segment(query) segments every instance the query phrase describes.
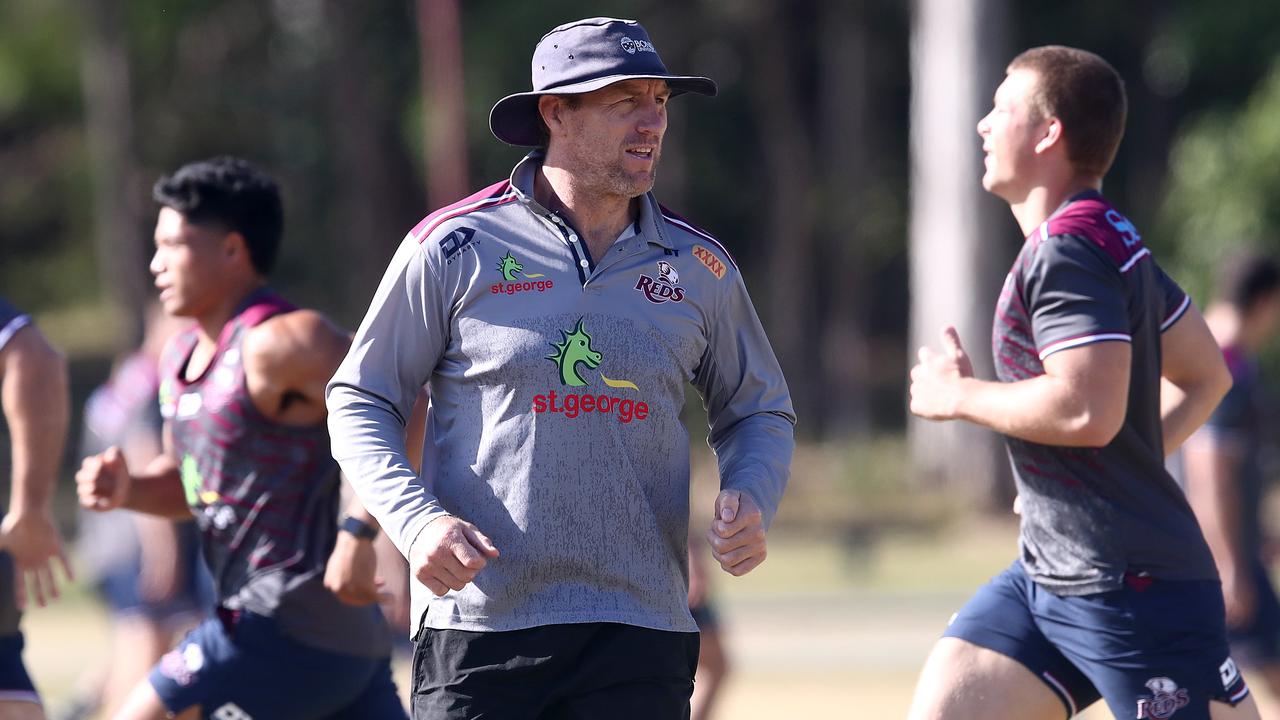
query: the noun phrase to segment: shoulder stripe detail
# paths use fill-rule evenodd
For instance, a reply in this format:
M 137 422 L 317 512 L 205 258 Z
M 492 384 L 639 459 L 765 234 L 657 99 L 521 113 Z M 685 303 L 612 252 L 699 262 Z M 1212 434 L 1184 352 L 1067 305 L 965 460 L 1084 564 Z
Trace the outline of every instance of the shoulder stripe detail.
M 28 315 L 19 315 L 11 320 L 8 324 L 0 328 L 0 349 L 2 349 L 15 334 L 21 329 L 31 323 L 31 317 Z
M 1250 688 L 1246 685 L 1229 698 L 1230 703 L 1237 703 L 1244 699 L 1244 697 L 1250 694 Z
M 1094 343 L 1108 341 L 1115 341 L 1132 342 L 1131 336 L 1126 333 L 1101 333 L 1070 338 L 1052 343 L 1039 351 L 1038 356 L 1042 361 L 1052 354 L 1062 350 Z
M 735 260 L 724 245 L 720 243 L 717 239 L 705 231 L 693 225 L 683 218 L 677 215 L 665 207 L 659 204 L 662 216 L 666 220 L 706 240 L 714 245 L 719 251 L 723 253 L 736 272 L 739 268 Z
M 410 233 L 420 244 L 439 225 L 447 220 L 478 210 L 515 200 L 517 196 L 509 181 L 502 181 L 462 200 L 435 211 L 422 220 Z
M 1127 273 L 1137 262 L 1146 257 L 1150 257 L 1150 251 L 1144 247 L 1139 252 L 1134 255 L 1120 267 L 1120 273 Z
M 1165 331 L 1179 320 L 1185 313 L 1190 306 L 1191 300 L 1189 295 L 1185 294 L 1182 303 L 1161 323 L 1160 328 L 1161 333 Z

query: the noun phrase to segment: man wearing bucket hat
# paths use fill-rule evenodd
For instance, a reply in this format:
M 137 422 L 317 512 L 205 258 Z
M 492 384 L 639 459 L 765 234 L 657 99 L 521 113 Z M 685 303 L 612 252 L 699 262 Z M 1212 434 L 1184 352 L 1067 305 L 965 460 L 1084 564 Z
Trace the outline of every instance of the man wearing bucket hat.
M 327 391 L 334 453 L 357 492 L 409 560 L 414 576 L 415 655 L 412 702 L 414 718 L 686 718 L 699 640 L 687 606 L 688 436 L 679 419 L 686 381 L 694 383 L 705 403 L 723 487 L 707 534 L 716 559 L 731 575 L 745 574 L 765 560 L 767 531 L 789 474 L 795 418 L 784 379 L 732 259 L 715 238 L 660 206 L 651 193 L 666 127 L 667 100 L 679 93 L 715 94 L 710 79 L 668 73 L 646 31 L 635 21 L 595 18 L 558 26 L 539 41 L 532 63 L 533 90 L 499 100 L 489 117 L 492 133 L 509 144 L 534 147 L 506 180 L 428 216 L 409 233 L 393 259 L 352 346 Z M 409 469 L 403 427 L 420 387 L 431 383 L 422 476 Z

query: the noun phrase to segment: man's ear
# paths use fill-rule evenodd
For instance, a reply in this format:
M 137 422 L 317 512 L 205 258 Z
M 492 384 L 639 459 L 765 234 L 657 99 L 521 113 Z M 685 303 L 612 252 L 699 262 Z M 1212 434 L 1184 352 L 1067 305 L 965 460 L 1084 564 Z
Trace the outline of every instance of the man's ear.
M 562 126 L 564 122 L 563 114 L 564 104 L 561 98 L 553 95 L 543 95 L 538 98 L 538 111 L 549 132 L 554 135 Z
M 1051 117 L 1046 122 L 1044 133 L 1035 146 L 1035 153 L 1042 154 L 1051 148 L 1064 142 L 1063 139 L 1063 127 L 1059 118 L 1055 117 Z
M 229 231 L 222 240 L 222 251 L 224 259 L 232 263 L 243 263 L 251 272 L 256 272 L 253 266 L 252 258 L 245 237 L 238 231 Z

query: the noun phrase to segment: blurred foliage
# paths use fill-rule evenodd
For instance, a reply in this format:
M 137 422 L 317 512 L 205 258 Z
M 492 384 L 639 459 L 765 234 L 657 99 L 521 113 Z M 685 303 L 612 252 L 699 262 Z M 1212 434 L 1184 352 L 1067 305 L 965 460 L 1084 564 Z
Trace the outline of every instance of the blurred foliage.
M 643 19 L 672 69 L 710 75 L 720 83 L 719 98 L 678 98 L 657 192 L 666 204 L 716 234 L 735 252 L 769 332 L 820 338 L 821 363 L 776 342 L 796 394 L 801 433 L 809 437 L 874 437 L 903 427 L 906 347 L 910 4 L 891 0 L 759 0 L 619 1 L 599 12 L 568 0 L 461 2 L 469 182 L 475 189 L 504 177 L 523 151 L 497 143 L 487 132 L 487 112 L 498 97 L 529 88 L 529 56 L 540 35 L 555 25 L 594 12 Z M 349 327 L 359 321 L 385 262 L 405 231 L 426 213 L 423 107 L 416 3 L 407 0 L 98 0 L 122 12 L 114 37 L 128 55 L 131 169 L 123 182 L 136 225 L 118 251 L 145 261 L 154 215 L 148 192 L 153 179 L 186 161 L 223 152 L 250 156 L 279 176 L 286 195 L 287 235 L 275 284 L 300 303 L 317 307 Z M 1232 243 L 1270 237 L 1280 219 L 1266 199 L 1276 194 L 1276 81 L 1262 82 L 1280 44 L 1280 3 L 1240 0 L 1227 12 L 1216 2 L 993 1 L 982 38 L 1009 51 L 1047 42 L 1083 46 L 1111 59 L 1128 83 L 1132 103 L 1128 134 L 1106 188 L 1200 300 L 1207 270 Z M 39 314 L 57 340 L 77 355 L 101 358 L 123 349 L 122 315 L 136 309 L 111 307 L 95 254 L 82 56 L 90 16 L 81 0 L 2 0 L 0 15 L 0 292 Z M 1012 222 L 993 244 L 992 263 L 1009 263 L 1019 238 Z M 997 69 L 977 83 L 985 97 L 1000 81 Z
M 1161 214 L 1161 229 L 1178 276 L 1195 296 L 1207 299 L 1213 288 L 1214 271 L 1225 257 L 1246 248 L 1280 254 L 1280 182 L 1280 122 L 1280 62 L 1276 63 L 1246 102 L 1239 109 L 1214 111 L 1199 119 L 1184 132 L 1173 149 L 1169 192 Z

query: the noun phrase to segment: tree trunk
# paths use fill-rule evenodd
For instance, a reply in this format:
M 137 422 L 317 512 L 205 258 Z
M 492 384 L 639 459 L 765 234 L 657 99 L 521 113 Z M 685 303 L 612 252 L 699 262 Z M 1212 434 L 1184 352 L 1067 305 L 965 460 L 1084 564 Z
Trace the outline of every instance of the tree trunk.
M 870 91 L 869 30 L 864 17 L 865 2 L 825 4 L 821 10 L 819 104 L 822 186 L 825 191 L 818 244 L 827 302 L 820 322 L 822 379 L 829 400 L 822 404 L 821 435 L 837 440 L 873 431 L 870 398 L 872 369 L 867 333 L 868 303 L 872 301 L 875 267 L 868 261 L 868 239 L 859 230 L 866 225 L 858 222 L 866 210 L 866 192 L 873 181 L 876 164 L 871 156 L 884 151 L 873 134 L 875 114 Z
M 352 3 L 330 0 L 328 7 L 330 21 L 337 30 L 330 64 L 332 90 L 329 94 L 333 139 L 332 156 L 339 185 L 331 191 L 337 228 L 334 251 L 343 265 L 341 294 L 345 301 L 334 304 L 345 309 L 341 321 L 356 321 L 361 316 L 400 240 L 424 213 L 410 157 L 398 129 L 406 89 L 378 74 L 377 49 L 361 38 L 378 37 L 370 28 L 370 15 Z
M 418 24 L 426 145 L 427 203 L 434 209 L 453 202 L 470 193 L 465 126 L 466 122 L 461 45 L 461 23 L 457 0 L 418 0 Z
M 992 378 L 991 343 L 992 312 L 1002 276 L 1012 258 L 1000 238 L 1005 229 L 994 214 L 999 205 L 984 196 L 979 180 L 982 169 L 980 142 L 975 131 L 976 121 L 985 114 L 1005 60 L 999 29 L 1004 11 L 1000 0 L 917 0 L 912 32 L 911 167 L 910 226 L 911 362 L 919 345 L 939 347 L 942 328 L 955 325 L 980 377 Z M 1001 507 L 1009 494 L 1008 471 L 997 434 L 965 422 L 932 423 L 912 417 L 908 429 L 914 475 L 919 483 L 962 491 L 980 508 Z
M 795 80 L 797 74 L 791 45 L 793 16 L 783 2 L 761 3 L 751 19 L 750 35 L 756 44 L 755 66 L 746 79 L 760 126 L 760 144 L 769 193 L 764 239 L 768 260 L 768 308 L 766 314 L 771 344 L 786 375 L 797 414 L 804 418 L 818 418 L 824 390 L 820 368 L 815 368 L 814 343 L 816 336 L 814 259 L 815 197 L 813 134 L 807 122 L 809 114 L 806 99 Z M 811 434 L 816 423 L 800 427 Z
M 141 233 L 138 199 L 132 196 L 137 185 L 133 151 L 130 67 L 120 0 L 95 0 L 79 4 L 84 22 L 81 79 L 87 115 L 88 145 L 93 193 L 94 245 L 101 285 L 106 295 L 122 312 L 125 324 L 123 335 L 130 347 L 137 346 L 142 336 L 142 307 L 149 296 L 151 284 L 146 269 L 149 244 Z

